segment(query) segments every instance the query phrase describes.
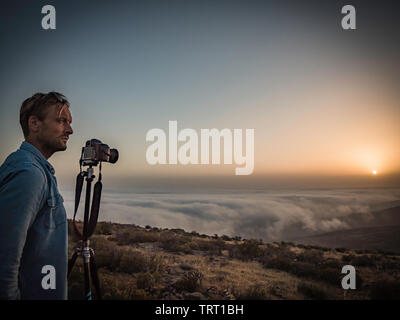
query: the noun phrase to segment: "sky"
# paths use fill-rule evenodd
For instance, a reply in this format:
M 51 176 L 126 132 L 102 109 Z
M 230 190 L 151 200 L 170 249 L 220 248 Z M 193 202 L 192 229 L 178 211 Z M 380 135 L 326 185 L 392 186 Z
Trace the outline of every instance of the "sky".
M 69 189 L 73 186 L 81 150 L 87 139 L 96 138 L 119 150 L 120 158 L 116 164 L 104 164 L 103 171 L 108 188 L 154 187 L 164 191 L 172 186 L 183 188 L 233 187 L 240 188 L 275 187 L 398 187 L 400 183 L 400 87 L 400 44 L 398 8 L 394 1 L 351 1 L 356 8 L 357 30 L 342 30 L 341 25 L 343 1 L 50 1 L 56 9 L 56 30 L 41 29 L 42 7 L 49 1 L 1 1 L 0 37 L 2 47 L 0 53 L 0 162 L 18 148 L 23 139 L 18 117 L 22 101 L 36 92 L 58 91 L 66 95 L 71 105 L 73 134 L 70 138 L 67 151 L 54 154 L 49 160 L 55 168 L 58 181 L 62 188 Z M 191 128 L 198 132 L 205 128 L 254 129 L 254 172 L 249 176 L 234 176 L 236 165 L 148 165 L 145 152 L 151 143 L 146 141 L 146 133 L 155 127 L 168 132 L 168 120 L 177 120 L 178 129 Z

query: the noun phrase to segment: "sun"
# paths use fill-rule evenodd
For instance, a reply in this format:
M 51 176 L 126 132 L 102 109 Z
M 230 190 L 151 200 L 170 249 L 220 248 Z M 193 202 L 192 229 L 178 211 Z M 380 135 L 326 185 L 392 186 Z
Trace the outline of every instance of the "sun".
M 373 170 L 372 173 L 373 175 L 377 175 L 378 171 L 377 173 L 377 170 Z

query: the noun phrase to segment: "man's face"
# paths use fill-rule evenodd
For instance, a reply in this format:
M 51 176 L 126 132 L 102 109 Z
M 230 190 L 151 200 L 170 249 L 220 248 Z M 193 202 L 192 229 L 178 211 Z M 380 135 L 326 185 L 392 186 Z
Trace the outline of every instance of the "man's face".
M 73 134 L 73 131 L 70 125 L 72 121 L 72 117 L 70 112 L 68 106 L 65 105 L 60 109 L 54 106 L 49 107 L 45 118 L 41 123 L 37 137 L 38 141 L 44 148 L 52 153 L 66 150 L 68 138 L 70 134 Z

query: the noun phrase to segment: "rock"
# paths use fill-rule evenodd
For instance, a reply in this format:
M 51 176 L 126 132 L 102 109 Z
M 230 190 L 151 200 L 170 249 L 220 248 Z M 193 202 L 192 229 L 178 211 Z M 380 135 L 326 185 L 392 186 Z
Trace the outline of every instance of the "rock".
M 179 267 L 183 270 L 191 270 L 195 269 L 190 265 L 185 263 L 181 263 Z
M 183 272 L 179 269 L 181 268 L 174 267 L 171 267 L 169 270 L 169 274 L 172 275 L 179 275 Z
M 224 301 L 225 300 L 235 300 L 235 299 L 234 295 L 228 290 L 226 288 L 223 292 Z
M 202 293 L 198 292 L 194 292 L 192 293 L 186 293 L 184 296 L 185 299 L 190 300 L 206 300 L 206 298 Z

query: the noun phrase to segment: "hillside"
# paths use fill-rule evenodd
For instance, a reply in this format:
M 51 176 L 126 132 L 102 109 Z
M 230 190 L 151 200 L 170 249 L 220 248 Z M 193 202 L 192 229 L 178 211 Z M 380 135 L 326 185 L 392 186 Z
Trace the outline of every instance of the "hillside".
M 400 255 L 375 251 L 350 250 L 343 248 L 332 249 L 315 246 L 290 243 L 286 242 L 264 243 L 259 240 L 235 238 L 216 235 L 212 237 L 194 232 L 188 233 L 181 229 L 164 229 L 100 222 L 92 239 L 104 299 L 273 299 L 400 299 Z M 83 269 L 80 257 L 69 279 L 69 299 L 83 299 Z M 347 264 L 355 265 L 357 272 L 357 290 L 346 290 L 341 289 L 341 267 Z M 69 220 L 70 241 L 69 246 L 70 257 L 77 240 L 71 234 L 72 226 Z
M 348 216 L 343 219 L 348 225 L 357 226 L 357 228 L 353 228 L 346 230 L 341 230 L 325 233 L 313 235 L 295 239 L 292 240 L 297 243 L 312 244 L 330 247 L 345 247 L 351 249 L 369 249 L 390 251 L 400 253 L 400 207 L 397 202 L 393 202 L 396 206 L 387 208 L 363 215 L 359 214 L 353 214 Z
M 296 242 L 314 245 L 319 245 L 327 247 L 344 247 L 354 249 L 371 249 L 391 251 L 393 252 L 400 253 L 400 225 L 395 226 L 369 227 L 345 230 L 336 231 L 302 238 L 296 239 Z
M 400 206 L 395 206 L 393 207 L 389 207 L 382 210 L 376 210 L 369 213 L 362 214 L 356 213 L 349 215 L 342 219 L 351 226 L 357 226 L 357 228 L 366 227 L 396 226 L 400 226 Z M 396 201 L 392 204 L 397 203 Z

